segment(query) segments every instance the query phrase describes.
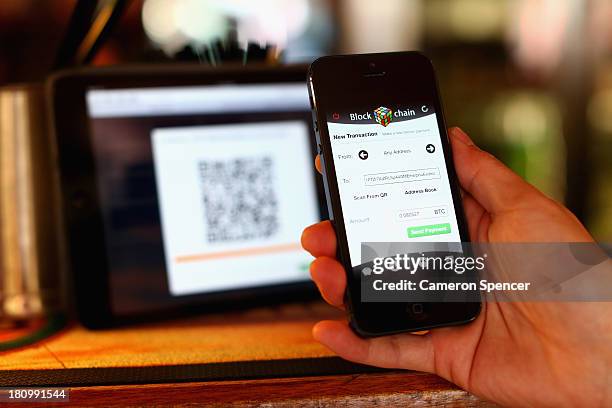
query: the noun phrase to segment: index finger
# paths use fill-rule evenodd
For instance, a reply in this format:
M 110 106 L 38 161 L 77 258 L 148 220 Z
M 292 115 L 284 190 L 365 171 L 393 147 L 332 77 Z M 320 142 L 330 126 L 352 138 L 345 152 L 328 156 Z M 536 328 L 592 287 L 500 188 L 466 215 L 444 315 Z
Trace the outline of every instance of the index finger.
M 336 257 L 336 236 L 331 222 L 327 220 L 310 226 L 305 229 L 302 234 L 301 241 L 303 248 L 309 252 L 315 257 L 325 256 L 330 257 Z

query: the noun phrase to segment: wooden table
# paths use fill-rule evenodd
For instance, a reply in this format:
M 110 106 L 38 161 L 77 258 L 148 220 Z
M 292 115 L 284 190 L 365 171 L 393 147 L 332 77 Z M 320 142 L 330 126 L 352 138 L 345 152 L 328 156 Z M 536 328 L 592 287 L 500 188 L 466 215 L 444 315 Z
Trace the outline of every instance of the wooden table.
M 29 382 L 33 377 L 49 373 L 49 378 L 70 378 L 70 373 L 85 371 L 85 387 L 69 380 L 71 404 L 94 406 L 116 406 L 152 404 L 172 405 L 206 404 L 250 406 L 255 405 L 299 407 L 306 406 L 484 406 L 488 404 L 436 376 L 419 372 L 397 371 L 366 372 L 358 367 L 346 369 L 349 365 L 335 358 L 331 352 L 312 340 L 310 332 L 314 321 L 342 316 L 325 305 L 315 303 L 254 310 L 248 312 L 219 315 L 96 332 L 86 330 L 75 324 L 56 336 L 30 347 L 0 354 L 0 374 L 5 382 L 12 380 Z M 222 382 L 213 374 L 193 381 L 188 377 L 146 377 L 148 371 L 171 366 L 180 371 L 181 367 L 223 367 L 231 365 L 246 377 L 232 375 Z M 259 362 L 265 364 L 288 361 L 291 369 L 278 371 L 273 367 L 262 373 L 241 367 L 256 367 Z M 317 373 L 318 361 L 323 365 L 332 362 L 340 363 L 338 372 L 328 368 L 325 376 Z M 291 376 L 292 361 L 297 367 L 308 361 L 306 375 Z M 128 376 L 111 377 L 118 370 L 128 370 Z M 100 372 L 100 381 L 95 377 Z
M 324 406 L 368 406 L 395 407 L 418 406 L 422 407 L 437 406 L 451 407 L 456 406 L 493 406 L 457 388 L 435 376 L 418 373 L 389 372 L 389 373 L 256 380 L 123 386 L 87 387 L 72 388 L 70 392 L 71 403 L 93 406 L 125 406 L 127 402 L 134 405 L 170 404 L 175 405 L 203 404 L 220 405 L 297 407 Z

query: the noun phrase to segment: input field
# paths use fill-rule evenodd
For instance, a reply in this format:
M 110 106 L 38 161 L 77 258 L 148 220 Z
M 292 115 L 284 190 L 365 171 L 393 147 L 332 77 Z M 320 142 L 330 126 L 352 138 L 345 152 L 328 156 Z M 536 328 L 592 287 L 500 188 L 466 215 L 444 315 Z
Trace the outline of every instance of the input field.
M 428 169 L 406 170 L 402 171 L 373 174 L 368 174 L 364 175 L 364 184 L 367 186 L 401 183 L 431 180 L 436 179 L 440 179 L 440 173 L 439 168 L 426 168 Z
M 406 210 L 402 210 L 398 212 L 398 221 L 406 221 L 424 219 L 440 218 L 449 216 L 448 206 L 443 205 L 429 207 L 410 209 Z

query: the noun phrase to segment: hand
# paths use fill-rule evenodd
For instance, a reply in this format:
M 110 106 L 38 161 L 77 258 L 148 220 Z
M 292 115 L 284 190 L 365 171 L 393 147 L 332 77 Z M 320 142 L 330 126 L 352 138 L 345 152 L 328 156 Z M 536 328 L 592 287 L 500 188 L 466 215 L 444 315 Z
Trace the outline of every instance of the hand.
M 424 334 L 403 334 L 370 339 L 363 339 L 355 335 L 344 321 L 320 321 L 313 329 L 313 336 L 320 342 L 347 360 L 381 367 L 409 369 L 434 373 L 481 397 L 503 405 L 516 406 L 612 406 L 612 303 L 534 303 L 484 303 L 480 316 L 473 323 L 463 326 L 436 329 Z M 566 208 L 545 196 L 492 156 L 476 147 L 469 137 L 458 128 L 452 128 L 450 134 L 454 161 L 463 195 L 463 202 L 472 241 L 485 242 L 589 242 L 594 240 L 576 218 Z M 344 309 L 343 296 L 346 286 L 346 273 L 336 258 L 336 237 L 330 222 L 326 221 L 307 228 L 302 235 L 302 245 L 316 258 L 311 265 L 311 275 L 325 300 L 333 306 Z

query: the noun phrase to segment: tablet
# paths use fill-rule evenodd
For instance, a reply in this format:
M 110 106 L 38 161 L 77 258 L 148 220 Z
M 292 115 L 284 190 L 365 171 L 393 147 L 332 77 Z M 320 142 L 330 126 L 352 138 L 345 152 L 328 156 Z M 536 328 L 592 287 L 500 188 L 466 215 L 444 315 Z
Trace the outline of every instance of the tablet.
M 304 67 L 207 69 L 200 67 L 166 68 L 92 69 L 62 73 L 50 79 L 49 87 L 53 125 L 56 136 L 69 259 L 78 315 L 85 325 L 92 328 L 201 311 L 225 309 L 300 298 L 314 294 L 307 269 L 312 258 L 299 246 L 302 228 L 326 217 L 321 202 L 321 188 L 313 166 L 315 149 Z

